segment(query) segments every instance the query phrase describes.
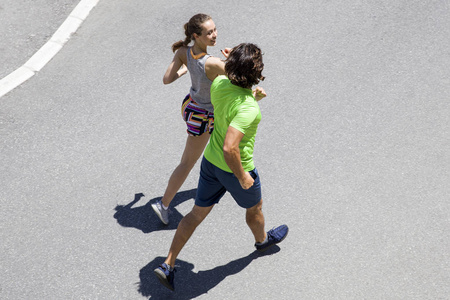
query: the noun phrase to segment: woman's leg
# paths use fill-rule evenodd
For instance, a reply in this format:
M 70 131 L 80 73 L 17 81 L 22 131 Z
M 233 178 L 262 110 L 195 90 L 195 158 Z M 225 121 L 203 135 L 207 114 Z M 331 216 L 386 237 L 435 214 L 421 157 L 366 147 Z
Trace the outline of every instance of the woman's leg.
M 204 133 L 199 136 L 188 136 L 186 142 L 185 148 L 180 162 L 173 172 L 170 178 L 164 195 L 161 201 L 164 206 L 168 207 L 175 195 L 181 187 L 184 182 L 197 161 L 203 152 L 209 140 L 210 134 Z

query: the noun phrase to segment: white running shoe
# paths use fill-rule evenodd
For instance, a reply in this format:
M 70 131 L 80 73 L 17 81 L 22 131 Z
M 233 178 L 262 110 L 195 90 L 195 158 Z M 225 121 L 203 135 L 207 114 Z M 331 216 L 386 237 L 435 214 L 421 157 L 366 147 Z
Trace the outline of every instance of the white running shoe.
M 162 203 L 161 200 L 157 200 L 159 201 L 153 201 L 155 202 L 151 203 L 151 206 L 163 224 L 167 225 L 169 224 L 168 208 L 167 210 L 162 207 Z

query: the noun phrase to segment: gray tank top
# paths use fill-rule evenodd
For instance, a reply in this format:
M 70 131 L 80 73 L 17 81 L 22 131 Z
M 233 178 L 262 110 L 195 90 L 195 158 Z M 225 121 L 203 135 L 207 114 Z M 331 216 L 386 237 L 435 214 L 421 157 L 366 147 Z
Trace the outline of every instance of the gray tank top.
M 210 89 L 212 81 L 207 78 L 205 71 L 205 64 L 207 59 L 211 55 L 207 54 L 202 57 L 198 59 L 194 59 L 191 54 L 191 47 L 188 47 L 187 52 L 187 67 L 190 73 L 191 81 L 192 83 L 190 91 L 190 96 L 199 106 L 208 111 L 213 112 L 213 106 L 211 103 L 210 93 Z

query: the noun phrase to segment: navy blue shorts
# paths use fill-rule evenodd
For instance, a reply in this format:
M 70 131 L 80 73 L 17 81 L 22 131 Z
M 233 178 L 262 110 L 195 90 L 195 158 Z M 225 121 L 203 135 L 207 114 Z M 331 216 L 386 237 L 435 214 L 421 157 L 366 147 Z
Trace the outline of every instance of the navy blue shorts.
M 260 179 L 256 168 L 248 173 L 254 178 L 254 185 L 246 191 L 241 186 L 238 180 L 234 174 L 222 170 L 211 163 L 204 157 L 203 157 L 201 165 L 200 175 L 195 202 L 196 205 L 202 207 L 209 207 L 217 203 L 222 198 L 226 191 L 230 193 L 239 206 L 246 208 L 250 208 L 259 203 L 262 197 Z

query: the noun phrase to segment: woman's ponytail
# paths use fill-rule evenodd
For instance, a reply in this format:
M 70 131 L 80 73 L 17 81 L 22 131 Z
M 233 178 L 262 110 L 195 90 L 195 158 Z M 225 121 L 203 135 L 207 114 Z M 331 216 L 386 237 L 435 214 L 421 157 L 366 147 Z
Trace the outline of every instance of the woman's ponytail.
M 182 40 L 175 42 L 172 46 L 172 51 L 174 52 L 180 48 L 184 46 L 187 47 L 191 41 L 191 33 L 190 35 L 188 28 L 189 30 L 189 25 L 187 22 L 184 26 L 185 32 L 185 36 L 186 36 L 184 41 Z

